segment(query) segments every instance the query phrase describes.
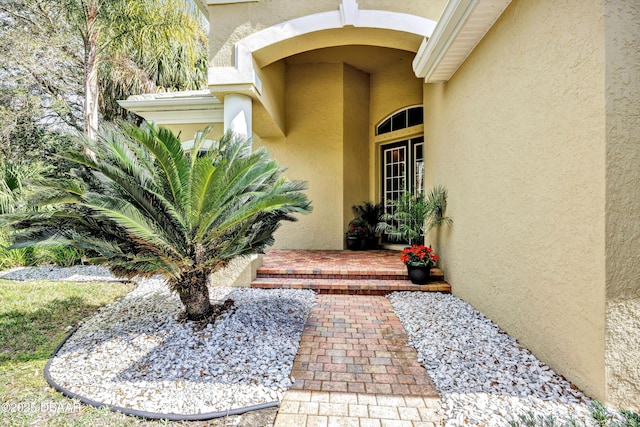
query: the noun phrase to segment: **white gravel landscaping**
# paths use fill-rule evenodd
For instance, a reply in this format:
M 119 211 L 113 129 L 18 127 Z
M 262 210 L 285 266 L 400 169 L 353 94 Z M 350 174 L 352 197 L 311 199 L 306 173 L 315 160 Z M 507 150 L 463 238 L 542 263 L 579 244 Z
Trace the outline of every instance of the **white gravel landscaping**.
M 44 266 L 38 267 L 18 267 L 3 271 L 0 271 L 0 279 L 21 281 L 32 280 L 46 280 L 69 281 L 81 282 L 94 281 L 118 281 L 123 280 L 114 277 L 107 268 L 99 266 L 81 265 L 70 267 Z
M 540 361 L 536 357 L 469 304 L 449 294 L 421 292 L 397 292 L 389 295 L 394 311 L 401 321 L 409 337 L 409 342 L 418 352 L 419 361 L 425 366 L 440 393 L 447 420 L 446 426 L 474 425 L 491 426 L 506 426 L 520 414 L 532 413 L 536 419 L 554 417 L 558 425 L 570 425 L 571 418 L 580 426 L 595 426 L 590 414 L 591 401 L 568 382 Z
M 170 293 L 162 278 L 137 280 L 137 288 L 120 300 L 99 310 L 97 314 L 83 323 L 50 362 L 49 373 L 56 383 L 74 393 L 94 401 L 148 412 L 189 415 L 225 411 L 282 400 L 284 390 L 291 386 L 290 373 L 308 313 L 315 302 L 315 293 L 303 290 L 269 290 L 242 288 L 211 288 L 211 298 L 217 302 L 233 299 L 235 308 L 218 319 L 214 325 L 198 328 L 194 323 L 178 320 L 183 308 L 177 295 Z M 440 393 L 447 426 L 506 426 L 519 415 L 532 414 L 543 425 L 542 419 L 555 418 L 555 425 L 596 426 L 590 414 L 591 400 L 542 362 L 469 304 L 449 294 L 425 292 L 395 292 L 388 296 L 409 337 L 409 342 L 418 352 L 419 361 L 425 366 Z M 106 268 L 78 266 L 69 268 L 47 267 L 16 269 L 0 273 L 0 278 L 16 280 L 114 280 Z
M 84 321 L 51 361 L 49 368 L 50 376 L 57 384 L 82 397 L 109 405 L 162 414 L 198 414 L 225 411 L 281 400 L 285 389 L 291 386 L 290 373 L 308 313 L 315 302 L 315 295 L 312 291 L 296 290 L 268 290 L 241 288 L 211 288 L 211 298 L 217 302 L 233 299 L 234 308 L 204 328 L 178 319 L 183 307 L 177 295 L 170 293 L 162 278 L 137 280 L 138 286 L 119 301 L 100 309 L 96 315 Z M 32 280 L 66 278 L 72 271 L 56 268 L 37 268 L 23 273 L 23 277 Z M 74 267 L 78 276 L 84 271 L 93 276 L 97 272 L 81 267 Z

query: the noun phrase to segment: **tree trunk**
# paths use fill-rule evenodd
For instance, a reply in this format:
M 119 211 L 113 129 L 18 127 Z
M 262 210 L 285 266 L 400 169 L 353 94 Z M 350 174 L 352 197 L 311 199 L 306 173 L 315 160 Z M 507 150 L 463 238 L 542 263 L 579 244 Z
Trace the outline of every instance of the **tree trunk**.
M 98 5 L 90 3 L 87 6 L 87 31 L 84 41 L 85 76 L 84 89 L 85 100 L 84 105 L 84 119 L 85 135 L 90 139 L 96 141 L 96 133 L 98 126 L 98 33 L 97 19 L 98 9 Z
M 175 285 L 182 303 L 185 307 L 188 320 L 200 320 L 209 315 L 212 311 L 212 306 L 210 302 L 207 284 L 207 276 L 200 272 L 184 274 L 181 282 Z

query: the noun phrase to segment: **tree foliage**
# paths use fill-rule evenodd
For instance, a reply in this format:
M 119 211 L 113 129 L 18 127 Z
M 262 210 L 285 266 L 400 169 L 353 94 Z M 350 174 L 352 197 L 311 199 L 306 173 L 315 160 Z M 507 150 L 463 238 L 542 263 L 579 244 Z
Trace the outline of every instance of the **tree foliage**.
M 42 116 L 42 123 L 52 125 L 48 128 L 63 126 L 82 130 L 82 80 L 83 72 L 82 49 L 78 37 L 74 37 L 62 11 L 51 0 L 5 0 L 0 3 L 0 78 L 5 93 L 14 92 L 19 98 L 30 97 L 40 99 L 39 106 Z M 3 99 L 2 107 L 13 108 Z
M 42 107 L 49 122 L 58 127 L 62 125 L 89 133 L 98 128 L 98 115 L 108 121 L 121 118 L 133 119 L 115 102 L 132 94 L 171 90 L 186 90 L 200 88 L 206 82 L 206 69 L 207 41 L 203 23 L 197 8 L 188 0 L 4 0 L 0 5 L 0 80 L 7 82 L 10 89 L 18 89 L 42 98 Z
M 43 164 L 39 162 L 9 161 L 0 158 L 0 214 L 11 213 L 24 209 L 26 204 L 26 199 L 30 195 L 31 189 L 29 181 L 41 179 L 51 168 L 47 167 Z
M 73 139 L 62 129 L 49 126 L 46 113 L 42 106 L 41 98 L 20 86 L 8 87 L 0 82 L 0 156 L 8 162 L 48 162 L 57 150 L 73 148 Z M 65 164 L 55 164 L 56 168 L 63 169 Z
M 75 178 L 51 179 L 44 182 L 33 202 L 38 211 L 5 216 L 4 221 L 16 229 L 15 248 L 45 243 L 67 244 L 84 250 L 93 262 L 106 264 L 116 275 L 129 277 L 161 274 L 166 277 L 171 288 L 178 292 L 190 318 L 196 319 L 207 315 L 211 309 L 208 296 L 207 281 L 210 274 L 224 267 L 234 258 L 260 252 L 273 243 L 273 234 L 283 220 L 294 221 L 293 214 L 310 212 L 310 203 L 302 191 L 305 187 L 304 183 L 279 178 L 282 169 L 261 149 L 250 153 L 247 140 L 227 135 L 203 155 L 200 150 L 205 134 L 200 136 L 191 152 L 185 153 L 178 138 L 168 130 L 151 126 L 141 128 L 124 124 L 124 133 L 112 126 L 100 135 L 97 144 L 88 139 L 83 142 L 88 150 L 67 153 L 66 158 L 76 164 Z

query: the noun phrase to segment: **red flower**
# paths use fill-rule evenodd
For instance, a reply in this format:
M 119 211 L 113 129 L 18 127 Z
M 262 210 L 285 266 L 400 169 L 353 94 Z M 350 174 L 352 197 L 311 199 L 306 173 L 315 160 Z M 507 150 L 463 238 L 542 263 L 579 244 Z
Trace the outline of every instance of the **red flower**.
M 401 261 L 407 265 L 418 266 L 433 267 L 439 259 L 431 247 L 426 247 L 423 245 L 417 245 L 415 244 L 410 247 L 402 249 L 400 257 Z

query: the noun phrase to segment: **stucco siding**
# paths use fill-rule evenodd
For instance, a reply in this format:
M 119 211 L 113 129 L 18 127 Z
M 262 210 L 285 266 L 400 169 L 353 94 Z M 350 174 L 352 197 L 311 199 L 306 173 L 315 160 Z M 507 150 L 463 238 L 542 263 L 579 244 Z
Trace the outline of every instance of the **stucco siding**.
M 353 217 L 351 206 L 360 204 L 364 201 L 369 200 L 369 179 L 368 168 L 369 152 L 368 133 L 369 89 L 369 74 L 345 64 L 344 69 L 344 81 L 343 142 L 343 171 L 344 175 L 343 192 L 343 231 Z
M 640 3 L 636 1 L 609 1 L 605 2 L 606 90 L 606 151 L 607 167 L 606 230 L 606 271 L 607 279 L 606 346 L 607 398 L 610 403 L 620 406 L 640 409 L 640 353 L 637 346 L 640 341 L 640 264 L 637 259 L 640 252 Z
M 287 67 L 286 78 L 286 117 L 288 133 L 286 138 L 263 139 L 256 142 L 256 146 L 265 145 L 280 165 L 287 168 L 285 175 L 289 178 L 308 181 L 309 187 L 306 193 L 313 203 L 313 211 L 310 215 L 298 216 L 299 221 L 292 223 L 284 223 L 276 233 L 276 243 L 273 248 L 302 249 L 339 249 L 343 247 L 343 105 L 343 64 L 301 64 Z
M 605 270 L 604 201 L 605 197 L 604 122 L 604 63 L 603 26 L 600 1 L 515 1 L 449 82 L 425 87 L 426 185 L 444 184 L 449 191 L 449 215 L 455 220 L 452 227 L 441 230 L 437 247 L 454 294 L 470 302 L 550 365 L 596 399 L 605 397 L 604 346 Z
M 185 141 L 194 139 L 196 133 L 204 130 L 207 126 L 211 126 L 211 131 L 207 138 L 213 140 L 218 139 L 222 136 L 224 132 L 222 123 L 212 123 L 208 124 L 166 124 L 161 126 L 168 128 L 176 134 L 178 134 L 181 141 Z

